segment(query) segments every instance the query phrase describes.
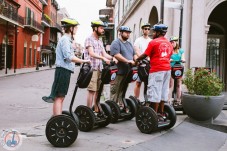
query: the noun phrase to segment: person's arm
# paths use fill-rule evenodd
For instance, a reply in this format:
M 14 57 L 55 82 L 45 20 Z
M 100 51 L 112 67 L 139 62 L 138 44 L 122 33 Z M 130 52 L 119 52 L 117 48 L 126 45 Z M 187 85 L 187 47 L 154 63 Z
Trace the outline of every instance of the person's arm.
M 183 52 L 181 56 L 181 61 L 184 62 L 185 62 L 185 56 Z
M 71 61 L 77 63 L 90 63 L 90 60 L 84 60 L 79 58 L 75 56 L 74 56 Z
M 140 50 L 138 46 L 134 46 L 134 49 L 137 56 L 140 56 L 141 55 Z
M 64 59 L 65 60 L 71 62 L 73 57 L 75 56 L 74 52 L 71 52 L 71 47 L 72 43 L 67 39 L 63 39 L 61 45 L 60 46 Z
M 93 47 L 89 46 L 88 48 L 87 46 L 87 49 L 89 53 L 90 56 L 97 59 L 101 59 L 102 60 L 108 64 L 109 64 L 110 61 L 104 57 L 99 55 L 95 53 L 94 54 Z
M 119 53 L 115 54 L 114 56 L 118 61 L 126 63 L 132 63 L 133 65 L 134 61 L 133 60 L 129 60 L 124 57 Z
M 103 48 L 102 55 L 102 56 L 110 60 L 114 59 L 113 58 L 111 55 L 107 54 L 105 50 Z
M 135 54 L 138 56 L 142 55 L 141 54 L 139 46 L 139 39 L 136 39 L 134 43 L 134 46 Z
M 139 56 L 136 60 L 136 62 L 137 62 L 146 58 L 148 56 L 145 54 L 143 54 Z

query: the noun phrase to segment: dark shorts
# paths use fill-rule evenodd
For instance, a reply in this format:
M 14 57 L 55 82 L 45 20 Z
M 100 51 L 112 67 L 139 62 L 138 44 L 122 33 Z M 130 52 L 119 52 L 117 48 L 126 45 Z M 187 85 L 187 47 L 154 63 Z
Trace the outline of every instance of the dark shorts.
M 57 97 L 65 97 L 65 95 L 67 95 L 68 90 L 70 81 L 71 73 L 72 73 L 71 71 L 64 68 L 58 67 L 57 67 L 55 71 L 55 75 L 54 80 L 51 91 L 50 97 L 54 98 Z

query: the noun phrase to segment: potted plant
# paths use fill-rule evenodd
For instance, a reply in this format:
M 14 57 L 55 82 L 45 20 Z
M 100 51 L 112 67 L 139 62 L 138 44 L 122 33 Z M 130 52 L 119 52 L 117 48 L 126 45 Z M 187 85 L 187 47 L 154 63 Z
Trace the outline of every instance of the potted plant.
M 211 70 L 207 68 L 195 68 L 195 70 L 191 69 L 187 70 L 185 74 L 185 78 L 183 79 L 183 83 L 187 88 L 188 92 L 182 94 L 182 103 L 184 110 L 189 117 L 195 120 L 200 121 L 207 121 L 212 122 L 220 113 L 224 105 L 224 95 L 222 94 L 223 88 L 224 86 L 219 77 L 213 72 L 211 72 Z

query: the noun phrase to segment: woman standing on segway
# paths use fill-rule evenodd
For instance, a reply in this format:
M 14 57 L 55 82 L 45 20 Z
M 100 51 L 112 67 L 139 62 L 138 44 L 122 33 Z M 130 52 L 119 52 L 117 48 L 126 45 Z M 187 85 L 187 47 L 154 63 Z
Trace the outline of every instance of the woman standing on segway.
M 73 46 L 72 48 L 72 43 L 74 39 L 73 37 L 76 33 L 77 29 L 77 25 L 79 25 L 79 23 L 74 19 L 68 18 L 66 18 L 60 21 L 64 30 L 64 34 L 59 41 L 57 45 L 56 52 L 56 67 L 54 81 L 52 87 L 50 96 L 45 96 L 41 98 L 45 101 L 49 103 L 53 103 L 53 114 L 54 116 L 62 114 L 62 108 L 64 99 L 68 91 L 70 81 L 71 73 L 74 73 L 75 63 L 90 63 L 90 60 L 84 60 L 80 59 L 75 56 Z
M 174 49 L 170 59 L 171 65 L 172 68 L 175 64 L 176 63 L 180 61 L 183 62 L 185 62 L 184 50 L 181 48 L 179 48 L 178 39 L 178 37 L 174 36 L 173 35 L 170 39 L 170 43 L 171 43 Z M 181 105 L 181 93 L 182 87 L 181 89 L 182 85 L 182 78 L 178 78 L 180 79 L 177 79 L 177 88 L 176 86 L 177 94 L 177 99 L 173 101 L 173 106 L 177 106 Z M 171 76 L 170 83 L 170 90 L 173 89 L 174 84 L 174 80 Z M 172 93 L 170 91 L 170 97 Z

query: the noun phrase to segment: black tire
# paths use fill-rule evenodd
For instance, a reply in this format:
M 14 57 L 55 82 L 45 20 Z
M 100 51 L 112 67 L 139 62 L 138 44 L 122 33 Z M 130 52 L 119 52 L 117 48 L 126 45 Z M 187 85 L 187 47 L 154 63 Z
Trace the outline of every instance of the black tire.
M 104 122 L 99 123 L 98 126 L 100 127 L 104 127 L 110 124 L 112 117 L 112 112 L 110 106 L 106 103 L 101 103 L 101 107 L 105 115 L 106 117 L 107 115 L 106 121 Z
M 172 128 L 175 124 L 177 119 L 175 110 L 174 109 L 172 106 L 166 103 L 164 106 L 164 111 L 167 115 L 167 120 L 170 120 L 170 124 L 167 126 L 163 127 L 164 129 L 168 129 Z
M 75 121 L 77 125 L 79 127 L 79 119 L 78 116 L 75 113 L 72 113 L 72 115 L 70 113 L 69 111 L 65 111 L 66 110 L 62 111 L 62 114 L 67 115 L 73 118 Z M 72 116 L 73 116 L 73 117 Z
M 121 115 L 120 110 L 120 109 L 116 102 L 112 101 L 106 101 L 106 102 L 109 106 L 111 108 L 112 114 L 111 123 L 116 123 L 120 117 L 120 113 Z
M 136 107 L 138 111 L 139 106 L 140 108 L 139 100 L 133 96 L 129 96 L 129 98 L 133 101 L 136 106 Z
M 65 115 L 59 115 L 51 118 L 48 122 L 46 126 L 46 131 L 45 129 L 47 139 L 53 146 L 58 147 L 67 147 L 74 143 L 77 138 L 78 134 L 78 128 L 75 121 L 69 116 Z
M 78 116 L 79 120 L 79 130 L 86 132 L 90 131 L 94 126 L 95 122 L 95 116 L 93 112 L 90 108 L 86 106 L 81 105 L 77 107 L 74 113 Z
M 128 116 L 124 119 L 126 120 L 130 120 L 135 117 L 137 110 L 137 108 L 133 100 L 132 100 L 128 98 L 125 99 L 128 106 L 130 112 L 131 112 L 130 116 Z
M 157 130 L 158 126 L 158 119 L 156 113 L 152 108 L 144 106 L 145 107 L 141 107 L 138 111 L 136 115 L 136 124 L 139 130 L 143 133 L 149 134 L 152 133 L 152 132 Z

